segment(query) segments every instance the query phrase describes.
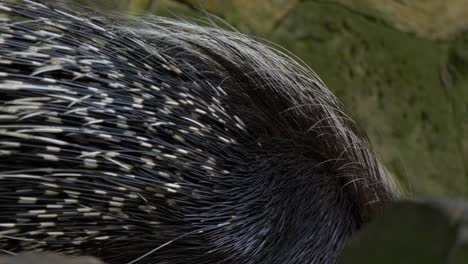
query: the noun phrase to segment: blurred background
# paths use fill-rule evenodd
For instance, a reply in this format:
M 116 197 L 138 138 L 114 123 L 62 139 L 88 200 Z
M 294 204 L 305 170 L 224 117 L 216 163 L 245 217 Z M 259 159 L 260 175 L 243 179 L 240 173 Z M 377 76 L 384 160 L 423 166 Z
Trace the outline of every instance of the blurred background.
M 259 1 L 245 0 L 75 0 L 106 13 L 124 13 L 138 16 L 147 13 L 180 18 L 201 18 L 206 20 L 207 16 L 202 10 L 215 15 L 242 32 L 274 42 L 290 51 L 314 69 L 327 85 L 342 101 L 354 119 L 358 121 L 367 133 L 378 154 L 406 192 L 413 195 L 468 197 L 468 5 L 466 0 L 266 0 Z

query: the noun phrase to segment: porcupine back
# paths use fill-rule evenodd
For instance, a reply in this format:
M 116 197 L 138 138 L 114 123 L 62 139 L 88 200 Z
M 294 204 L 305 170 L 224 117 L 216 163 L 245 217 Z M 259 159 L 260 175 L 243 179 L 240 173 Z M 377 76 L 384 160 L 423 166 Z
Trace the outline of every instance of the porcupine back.
M 7 252 L 36 251 L 54 251 L 69 254 L 98 256 L 109 263 L 310 263 L 335 263 L 347 238 L 395 195 L 393 185 L 367 144 L 365 137 L 343 111 L 341 105 L 312 71 L 281 52 L 270 48 L 242 34 L 158 17 L 148 18 L 130 28 L 89 10 L 77 12 L 47 6 L 36 1 L 0 2 L 0 250 Z

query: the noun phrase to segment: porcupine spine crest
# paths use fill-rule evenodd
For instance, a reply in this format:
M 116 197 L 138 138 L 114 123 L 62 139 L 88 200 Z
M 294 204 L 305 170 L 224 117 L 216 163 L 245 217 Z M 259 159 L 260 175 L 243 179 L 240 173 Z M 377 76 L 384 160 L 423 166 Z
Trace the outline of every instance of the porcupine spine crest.
M 0 249 L 9 252 L 45 250 L 98 256 L 112 264 L 136 260 L 141 263 L 334 263 L 347 237 L 375 210 L 394 197 L 395 189 L 359 132 L 334 97 L 311 71 L 283 54 L 241 34 L 156 17 L 139 22 L 137 29 L 119 25 L 101 15 L 88 11 L 83 15 L 64 9 L 56 9 L 36 1 L 0 2 L 0 212 Z

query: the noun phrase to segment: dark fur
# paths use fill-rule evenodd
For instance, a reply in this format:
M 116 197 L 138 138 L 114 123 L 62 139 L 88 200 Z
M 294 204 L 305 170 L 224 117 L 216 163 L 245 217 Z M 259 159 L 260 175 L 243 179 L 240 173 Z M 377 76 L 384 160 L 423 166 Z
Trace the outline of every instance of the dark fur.
M 312 72 L 286 56 L 238 33 L 202 27 L 160 18 L 148 19 L 131 28 L 117 24 L 98 14 L 87 11 L 85 15 L 60 11 L 35 3 L 7 3 L 0 1 L 0 11 L 9 18 L 0 24 L 0 161 L 0 249 L 9 252 L 44 250 L 97 256 L 110 263 L 268 263 L 335 263 L 347 238 L 396 194 L 391 181 L 372 153 L 364 138 L 333 96 Z

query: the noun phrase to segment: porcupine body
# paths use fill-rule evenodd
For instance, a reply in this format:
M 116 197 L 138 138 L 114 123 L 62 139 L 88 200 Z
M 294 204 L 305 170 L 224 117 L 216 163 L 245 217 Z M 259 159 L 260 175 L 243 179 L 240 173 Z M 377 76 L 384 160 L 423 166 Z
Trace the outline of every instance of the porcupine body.
M 310 70 L 281 53 L 239 33 L 156 17 L 142 21 L 132 28 L 119 24 L 88 10 L 83 14 L 47 6 L 36 1 L 0 2 L 0 248 L 3 252 L 52 251 L 78 255 L 93 255 L 111 263 L 335 263 L 347 238 L 395 195 L 393 184 L 373 154 L 364 137 L 345 113 L 335 98 Z

